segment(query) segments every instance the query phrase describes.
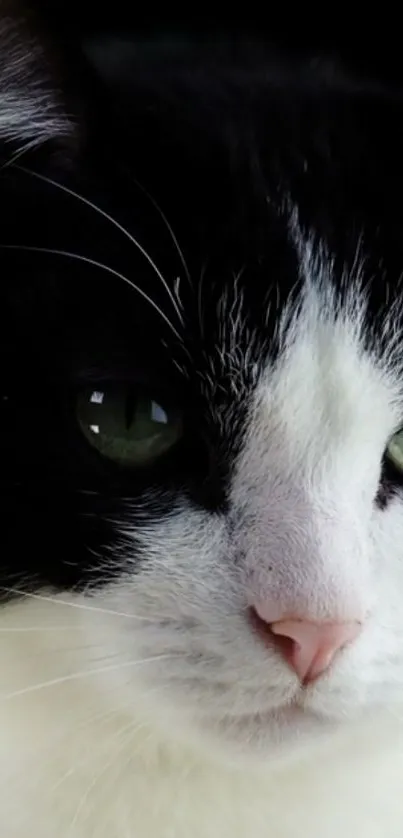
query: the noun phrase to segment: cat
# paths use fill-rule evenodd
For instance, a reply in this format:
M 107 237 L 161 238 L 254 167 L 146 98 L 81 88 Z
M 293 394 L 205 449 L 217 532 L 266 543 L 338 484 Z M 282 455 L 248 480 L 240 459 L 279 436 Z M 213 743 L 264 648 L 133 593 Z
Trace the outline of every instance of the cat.
M 403 828 L 403 303 L 402 177 L 403 105 L 399 91 L 352 74 L 332 59 L 314 60 L 273 49 L 263 36 L 90 36 L 80 45 L 35 8 L 2 2 L 0 26 L 1 300 L 0 795 L 2 834 L 7 838 L 322 838 L 398 838 Z

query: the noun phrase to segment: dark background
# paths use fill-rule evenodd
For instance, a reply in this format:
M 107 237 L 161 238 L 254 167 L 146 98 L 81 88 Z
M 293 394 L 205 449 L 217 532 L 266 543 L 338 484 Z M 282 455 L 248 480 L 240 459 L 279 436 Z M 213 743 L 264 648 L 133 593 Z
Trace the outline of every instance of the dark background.
M 129 37 L 183 34 L 196 38 L 198 34 L 215 36 L 219 31 L 229 34 L 245 33 L 258 34 L 276 47 L 290 49 L 297 54 L 319 57 L 326 55 L 341 60 L 359 74 L 400 86 L 403 81 L 403 42 L 397 6 L 379 5 L 369 14 L 367 5 L 349 4 L 345 6 L 328 3 L 314 7 L 310 4 L 292 5 L 289 0 L 282 5 L 264 2 L 256 6 L 250 3 L 232 4 L 215 4 L 212 11 L 207 4 L 177 6 L 171 3 L 158 4 L 148 0 L 103 0 L 50 0 L 28 0 L 34 9 L 46 12 L 63 37 L 83 37 L 113 34 Z

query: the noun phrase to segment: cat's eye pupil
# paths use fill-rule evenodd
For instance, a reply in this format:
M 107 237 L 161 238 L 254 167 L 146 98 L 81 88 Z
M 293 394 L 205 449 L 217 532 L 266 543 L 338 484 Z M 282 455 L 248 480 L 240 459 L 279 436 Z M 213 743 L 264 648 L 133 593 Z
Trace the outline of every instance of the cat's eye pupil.
M 133 421 L 135 415 L 136 405 L 136 396 L 134 388 L 130 388 L 127 393 L 125 409 L 126 430 L 129 430 Z
M 87 439 L 100 454 L 123 465 L 129 466 L 144 465 L 160 457 L 176 443 L 181 435 L 182 425 L 180 416 L 177 411 L 169 410 L 154 399 L 132 386 L 119 386 L 93 389 L 80 392 L 77 401 L 77 417 L 82 431 Z

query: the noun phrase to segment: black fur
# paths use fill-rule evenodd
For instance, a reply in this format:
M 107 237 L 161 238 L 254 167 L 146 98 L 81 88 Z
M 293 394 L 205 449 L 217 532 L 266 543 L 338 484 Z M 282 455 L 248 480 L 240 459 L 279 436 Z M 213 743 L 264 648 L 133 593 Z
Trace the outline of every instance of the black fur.
M 263 37 L 155 35 L 86 38 L 81 46 L 72 32 L 63 39 L 50 16 L 44 31 L 49 66 L 60 56 L 53 74 L 72 127 L 18 158 L 19 143 L 1 142 L 0 204 L 1 440 L 1 533 L 0 586 L 48 585 L 63 589 L 96 581 L 99 559 L 116 541 L 116 526 L 128 498 L 137 500 L 139 518 L 158 517 L 166 506 L 174 506 L 179 492 L 220 514 L 226 505 L 226 488 L 236 446 L 241 438 L 248 393 L 253 386 L 253 374 L 244 369 L 241 396 L 230 391 L 227 367 L 217 352 L 220 300 L 233 292 L 235 275 L 244 300 L 244 352 L 253 333 L 252 361 L 276 356 L 275 323 L 287 299 L 299 291 L 297 258 L 288 230 L 290 206 L 298 205 L 301 225 L 324 239 L 335 258 L 335 276 L 340 282 L 344 268 L 354 266 L 359 246 L 366 255 L 365 269 L 370 291 L 367 340 L 375 340 L 381 313 L 398 292 L 403 256 L 401 205 L 403 128 L 401 94 L 372 79 L 353 77 L 333 62 L 269 47 Z M 75 413 L 76 392 L 84 385 L 123 380 L 147 389 L 157 401 L 174 403 L 184 414 L 184 437 L 175 449 L 152 468 L 129 471 L 107 463 L 88 445 L 79 428 Z M 96 204 L 122 224 L 151 256 L 172 290 L 180 276 L 181 323 L 160 280 L 142 253 L 126 236 L 87 204 L 35 176 L 34 172 L 63 184 Z M 21 246 L 65 251 L 105 264 L 134 282 L 163 311 L 173 330 L 139 293 L 115 275 L 72 256 L 22 250 Z M 180 244 L 190 280 L 155 202 L 161 207 Z M 387 472 L 380 494 L 384 503 L 399 479 Z M 39 22 L 34 17 L 29 25 L 36 33 Z M 267 322 L 264 315 L 270 301 L 272 314 Z M 232 421 L 237 397 L 237 422 Z

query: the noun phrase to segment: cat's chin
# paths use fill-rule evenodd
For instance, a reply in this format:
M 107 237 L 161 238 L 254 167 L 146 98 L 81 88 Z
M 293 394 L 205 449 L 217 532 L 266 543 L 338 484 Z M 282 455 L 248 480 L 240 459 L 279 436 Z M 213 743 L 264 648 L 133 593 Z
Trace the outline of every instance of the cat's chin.
M 193 728 L 190 738 L 194 739 L 195 733 L 198 745 L 205 752 L 218 758 L 244 767 L 246 762 L 266 765 L 272 761 L 279 765 L 283 760 L 287 762 L 305 754 L 308 749 L 320 747 L 348 723 L 332 718 L 302 707 L 295 702 L 282 707 L 251 714 L 246 713 L 238 716 L 230 715 L 213 720 L 205 717 Z M 187 738 L 184 725 L 181 732 Z
M 328 735 L 340 725 L 336 722 L 293 703 L 284 707 L 253 715 L 230 719 L 221 723 L 222 734 L 228 739 L 232 738 L 240 743 L 244 743 L 247 749 L 267 757 L 268 753 L 274 750 L 287 751 L 294 748 L 297 742 L 304 741 L 314 741 L 325 735 Z

